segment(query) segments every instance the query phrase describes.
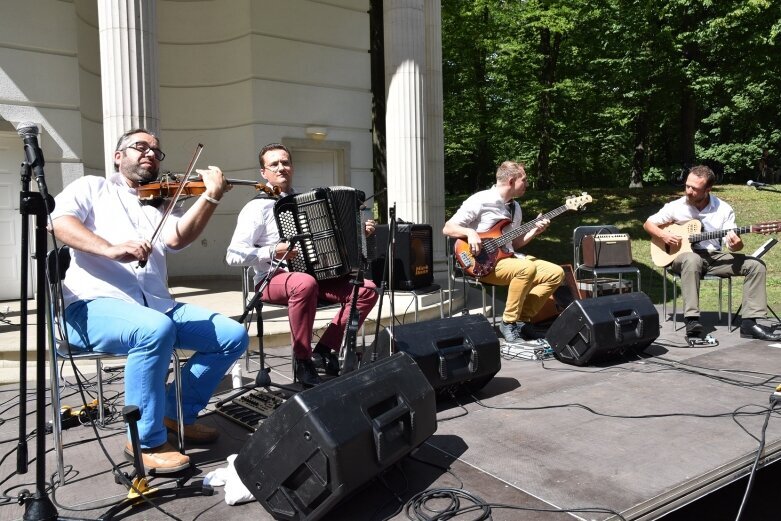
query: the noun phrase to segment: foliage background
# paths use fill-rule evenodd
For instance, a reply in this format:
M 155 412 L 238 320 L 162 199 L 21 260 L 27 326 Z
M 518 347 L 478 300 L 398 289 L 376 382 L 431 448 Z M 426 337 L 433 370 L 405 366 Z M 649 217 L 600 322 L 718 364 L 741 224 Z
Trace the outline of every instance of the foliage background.
M 738 183 L 758 177 L 758 161 L 766 147 L 772 162 L 781 154 L 781 51 L 781 2 L 766 0 L 442 0 L 442 17 L 446 187 L 449 193 L 470 192 L 490 185 L 496 165 L 504 159 L 523 160 L 535 188 L 617 186 L 661 183 L 676 176 L 686 166 L 706 161 L 727 181 Z

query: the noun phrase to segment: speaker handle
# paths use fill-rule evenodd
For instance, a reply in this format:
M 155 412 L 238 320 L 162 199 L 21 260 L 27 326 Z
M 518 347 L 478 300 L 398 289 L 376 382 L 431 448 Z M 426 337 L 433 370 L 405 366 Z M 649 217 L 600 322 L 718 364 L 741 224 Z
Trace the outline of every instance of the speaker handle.
M 376 452 L 377 462 L 382 465 L 386 459 L 392 459 L 394 455 L 393 451 L 389 451 L 386 447 L 390 442 L 389 437 L 389 433 L 395 431 L 395 427 L 399 422 L 403 423 L 402 433 L 406 444 L 412 440 L 412 433 L 415 427 L 414 420 L 415 412 L 411 408 L 403 396 L 399 395 L 397 405 L 372 419 L 372 428 Z
M 643 324 L 643 319 L 637 314 L 636 310 L 632 310 L 630 314 L 626 316 L 614 317 L 615 336 L 617 342 L 623 342 L 624 338 L 624 334 L 622 329 L 624 325 L 629 324 L 637 323 L 634 333 L 637 338 L 642 338 L 644 329 Z
M 437 343 L 437 350 L 439 361 L 438 371 L 440 378 L 444 381 L 450 377 L 448 370 L 447 365 L 447 359 L 457 358 L 462 356 L 468 360 L 467 367 L 468 372 L 473 375 L 477 372 L 479 356 L 476 347 L 469 337 L 458 337 L 462 344 L 448 347 L 441 347 L 453 341 L 451 338 Z

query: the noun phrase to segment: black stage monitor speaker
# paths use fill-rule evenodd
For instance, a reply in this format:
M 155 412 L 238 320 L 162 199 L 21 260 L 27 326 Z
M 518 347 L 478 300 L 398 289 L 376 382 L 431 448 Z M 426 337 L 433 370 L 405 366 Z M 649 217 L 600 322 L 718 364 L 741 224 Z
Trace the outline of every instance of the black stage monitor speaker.
M 235 461 L 235 468 L 243 483 L 260 503 L 275 519 L 292 520 L 315 520 L 320 518 L 340 501 L 424 442 L 436 429 L 436 404 L 435 393 L 413 359 L 405 354 L 400 353 L 297 394 L 289 399 L 259 427 L 239 453 Z
M 394 327 L 395 351 L 408 353 L 415 359 L 432 387 L 439 392 L 458 391 L 466 391 L 475 392 L 487 384 L 501 368 L 500 346 L 496 333 L 487 318 L 482 315 L 465 315 L 456 317 L 407 324 Z M 364 356 L 371 356 L 376 352 L 378 357 L 387 356 L 391 348 L 390 329 L 384 329 L 378 335 L 375 341 Z
M 394 289 L 403 290 L 412 290 L 428 286 L 433 283 L 433 249 L 432 226 L 424 224 L 399 223 L 397 226 L 395 260 L 393 267 L 395 282 Z M 367 254 L 371 262 L 371 279 L 377 283 L 383 280 L 383 271 L 387 254 L 389 235 L 389 225 L 378 225 L 374 234 L 367 238 Z
M 578 300 L 569 305 L 550 327 L 546 337 L 554 352 L 556 358 L 563 362 L 583 367 L 591 362 L 619 356 L 629 349 L 642 350 L 653 342 L 660 335 L 659 316 L 657 311 L 646 294 L 639 292 Z

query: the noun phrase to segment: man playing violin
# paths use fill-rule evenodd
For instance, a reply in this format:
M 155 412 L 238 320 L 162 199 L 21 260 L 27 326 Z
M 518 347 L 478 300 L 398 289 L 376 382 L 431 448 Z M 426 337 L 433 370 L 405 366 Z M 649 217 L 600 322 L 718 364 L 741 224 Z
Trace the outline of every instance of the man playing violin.
M 564 278 L 563 269 L 558 265 L 532 257 L 518 254 L 498 260 L 492 272 L 479 279 L 492 285 L 509 286 L 502 322 L 498 329 L 508 343 L 543 338 L 533 328 L 530 321 L 540 310 L 546 301 L 560 285 Z M 465 200 L 460 208 L 446 223 L 443 229 L 443 235 L 468 241 L 472 255 L 479 255 L 483 247 L 480 234 L 488 231 L 503 220 L 510 220 L 513 228 L 520 226 L 522 222 L 521 207 L 513 198 L 524 196 L 526 189 L 526 172 L 523 164 L 505 160 L 497 169 L 495 185 L 489 189 L 474 194 Z M 524 235 L 513 240 L 512 249 L 519 249 L 546 230 L 550 223 L 549 219 L 542 219 Z
M 160 163 L 165 158 L 156 135 L 144 129 L 133 129 L 121 135 L 114 154 L 115 173 L 107 177 L 85 176 L 69 184 L 56 198 L 56 207 L 52 215 L 52 229 L 56 239 L 71 247 L 72 258 L 63 286 L 66 328 L 69 344 L 75 349 L 128 355 L 125 370 L 125 403 L 139 406 L 141 414 L 138 426 L 144 466 L 159 473 L 177 472 L 189 467 L 189 458 L 168 442 L 167 430 L 177 431 L 179 421 L 184 423 L 185 440 L 194 443 L 213 442 L 218 436 L 217 429 L 194 422 L 228 369 L 245 351 L 249 341 L 245 328 L 231 319 L 199 307 L 174 301 L 167 288 L 166 253 L 180 251 L 198 237 L 206 226 L 226 188 L 222 172 L 214 167 L 200 171 L 206 190 L 185 212 L 182 208 L 172 210 L 157 240 L 150 242 L 167 205 L 160 207 L 140 204 L 137 194 L 138 185 L 157 179 Z M 174 348 L 185 348 L 196 352 L 183 367 L 181 383 L 184 418 L 177 418 L 174 387 L 165 388 L 169 365 Z M 128 442 L 124 452 L 132 459 L 132 445 Z
M 703 224 L 703 232 L 729 230 L 722 240 L 728 251 L 721 251 L 723 242 L 719 239 L 705 240 L 692 245 L 692 251 L 682 253 L 675 257 L 669 267 L 671 271 L 680 275 L 687 337 L 700 337 L 705 330 L 700 322 L 699 291 L 701 277 L 708 274 L 720 276 L 745 276 L 743 294 L 743 317 L 740 327 L 741 337 L 773 341 L 781 340 L 781 335 L 757 323 L 756 319 L 765 317 L 767 313 L 766 266 L 761 260 L 735 253 L 744 247 L 741 237 L 731 230 L 735 228 L 735 213 L 731 206 L 711 193 L 715 178 L 713 171 L 707 166 L 701 165 L 690 169 L 686 180 L 684 196 L 666 204 L 656 213 L 648 218 L 643 227 L 648 233 L 673 249 L 679 248 L 686 239 L 665 229 L 665 225 L 673 223 L 680 224 L 696 218 Z
M 347 304 L 351 299 L 353 288 L 348 276 L 319 281 L 307 273 L 291 272 L 282 267 L 276 272 L 261 296 L 263 302 L 288 306 L 296 378 L 307 388 L 322 382 L 316 369 L 321 368 L 329 375 L 338 375 L 339 365 L 336 353 L 340 347 L 349 317 L 349 306 L 344 306 L 331 322 L 313 350 L 311 346 L 313 327 L 318 300 Z M 254 273 L 254 285 L 258 288 L 271 269 L 272 261 L 293 258 L 300 253 L 297 247 L 281 240 L 273 211 L 275 200 L 261 195 L 247 203 L 238 216 L 236 227 L 226 255 L 227 264 L 235 266 L 252 266 Z M 264 146 L 259 153 L 260 175 L 273 188 L 278 188 L 282 196 L 295 193 L 292 185 L 294 170 L 289 150 L 284 145 L 275 143 Z M 370 280 L 365 280 L 358 293 L 359 328 L 378 299 L 375 284 Z M 374 232 L 375 223 L 369 219 L 364 227 L 367 235 Z

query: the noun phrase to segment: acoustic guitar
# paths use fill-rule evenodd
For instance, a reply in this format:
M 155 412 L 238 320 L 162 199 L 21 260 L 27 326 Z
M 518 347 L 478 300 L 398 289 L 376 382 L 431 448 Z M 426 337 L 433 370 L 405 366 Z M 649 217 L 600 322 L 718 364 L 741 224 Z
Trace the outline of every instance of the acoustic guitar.
M 733 228 L 701 233 L 702 223 L 698 220 L 691 220 L 682 224 L 671 223 L 660 227 L 671 233 L 682 237 L 683 239 L 678 247 L 671 247 L 658 237 L 651 237 L 651 255 L 653 263 L 659 267 L 668 266 L 680 254 L 692 251 L 692 244 L 705 240 L 718 239 L 723 237 L 733 230 L 736 234 L 753 233 L 767 234 L 781 232 L 781 221 L 774 221 L 764 222 L 743 227 Z
M 478 234 L 482 242 L 481 252 L 476 257 L 472 254 L 471 249 L 467 241 L 463 239 L 457 239 L 454 245 L 454 253 L 458 263 L 468 275 L 478 278 L 490 274 L 494 269 L 499 260 L 513 256 L 513 253 L 505 251 L 502 247 L 507 244 L 511 244 L 513 240 L 524 235 L 536 226 L 538 222 L 544 219 L 549 220 L 570 210 L 577 210 L 592 202 L 591 196 L 584 192 L 581 196 L 573 197 L 566 199 L 565 204 L 549 212 L 512 229 L 503 231 L 512 221 L 508 219 L 501 220 L 489 230 Z

